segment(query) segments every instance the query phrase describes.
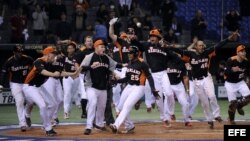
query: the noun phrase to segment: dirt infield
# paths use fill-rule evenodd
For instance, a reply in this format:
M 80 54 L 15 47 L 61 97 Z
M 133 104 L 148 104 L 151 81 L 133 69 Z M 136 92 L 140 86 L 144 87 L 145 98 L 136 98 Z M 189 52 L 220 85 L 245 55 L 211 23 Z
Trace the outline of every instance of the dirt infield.
M 183 122 L 172 122 L 172 127 L 168 128 L 164 127 L 162 123 L 157 122 L 153 123 L 136 123 L 135 133 L 131 134 L 113 134 L 107 126 L 107 131 L 99 131 L 93 128 L 91 135 L 84 135 L 83 133 L 84 129 L 84 125 L 60 125 L 54 128 L 58 134 L 50 139 L 56 138 L 65 139 L 107 139 L 118 140 L 139 139 L 143 140 L 156 139 L 170 139 L 168 140 L 175 139 L 188 139 L 192 140 L 193 139 L 198 140 L 196 139 L 203 140 L 207 139 L 218 140 L 223 140 L 223 133 L 224 125 L 227 124 L 226 122 L 222 123 L 215 122 L 214 129 L 209 129 L 207 122 L 193 122 L 193 127 L 185 127 Z M 41 138 L 45 137 L 45 134 L 40 127 L 34 127 L 25 132 L 22 132 L 18 129 L 4 130 L 0 132 L 1 135 L 20 137 Z M 249 125 L 249 122 L 240 122 L 237 124 L 244 125 Z

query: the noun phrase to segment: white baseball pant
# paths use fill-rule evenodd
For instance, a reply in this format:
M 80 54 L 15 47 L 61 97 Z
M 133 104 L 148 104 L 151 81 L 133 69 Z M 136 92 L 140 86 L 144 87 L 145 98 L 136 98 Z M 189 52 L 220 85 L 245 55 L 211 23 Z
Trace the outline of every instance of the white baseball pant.
M 155 89 L 159 91 L 159 94 L 161 98 L 158 100 L 156 100 L 156 103 L 159 109 L 160 113 L 160 119 L 164 121 L 169 120 L 170 120 L 170 116 L 165 113 L 166 110 L 164 110 L 169 108 L 167 104 L 165 103 L 163 103 L 163 94 L 165 97 L 170 96 L 173 94 L 170 87 L 170 83 L 167 72 L 165 71 L 160 71 L 162 72 L 151 73 L 152 76 L 154 80 L 155 85 Z M 149 87 L 150 87 L 148 81 L 146 81 L 146 83 L 145 87 Z M 150 93 L 151 95 L 151 91 L 144 92 L 146 93 Z M 149 90 L 151 88 L 147 89 Z
M 63 83 L 64 99 L 64 113 L 65 113 L 69 114 L 71 109 L 71 105 L 73 100 L 76 96 L 74 95 L 78 95 L 78 87 L 79 77 L 78 79 L 74 79 L 71 77 L 64 77 L 63 79 Z
M 188 122 L 190 121 L 189 116 L 189 104 L 187 100 L 187 94 L 186 94 L 184 86 L 182 82 L 179 82 L 181 83 L 175 85 L 171 85 L 171 89 L 176 96 L 182 108 L 183 118 L 184 118 L 184 122 Z M 174 107 L 173 105 L 172 107 Z M 173 108 L 172 110 L 174 110 Z
M 119 129 L 119 128 L 123 122 L 124 124 L 126 129 L 130 129 L 134 127 L 134 125 L 132 121 L 129 117 L 129 114 L 133 107 L 138 101 L 139 100 L 143 97 L 144 93 L 144 86 L 140 85 L 141 86 L 135 85 L 130 85 L 128 84 L 123 91 L 121 95 L 121 98 L 118 107 L 119 111 L 122 111 L 119 114 L 119 115 L 115 121 L 114 125 Z
M 250 96 L 250 91 L 245 81 L 243 80 L 237 83 L 231 83 L 227 81 L 225 83 L 225 87 L 227 92 L 228 98 L 229 103 L 230 101 L 237 100 L 237 97 L 236 96 L 238 92 L 244 97 L 248 96 L 249 94 Z
M 23 84 L 16 83 L 12 82 L 10 82 L 10 86 L 11 92 L 15 100 L 16 107 L 17 113 L 19 124 L 20 127 L 25 126 L 27 126 L 25 118 L 26 110 L 24 103 L 25 101 L 25 96 L 24 96 L 22 88 L 23 88 Z
M 118 107 L 118 106 L 120 99 L 122 91 L 121 84 L 118 84 L 112 88 L 113 94 L 113 98 L 112 96 L 113 103 L 115 107 L 115 111 L 118 113 L 119 112 Z M 120 70 L 122 71 L 118 70 L 114 70 L 115 75 L 119 77 L 119 78 L 123 78 L 125 77 L 127 68 L 125 67 Z
M 193 81 L 189 80 L 189 94 L 188 98 L 189 106 L 189 116 L 192 116 L 194 113 L 197 106 L 199 102 L 199 99 L 197 94 L 195 94 L 194 89 L 194 85 Z
M 46 82 L 42 85 L 40 90 L 42 91 L 41 94 L 42 95 L 45 102 L 47 106 L 48 110 L 49 117 L 52 121 L 53 117 L 53 116 L 57 109 L 57 102 L 55 94 L 56 95 L 55 83 L 55 79 L 51 77 L 49 77 Z
M 80 74 L 79 77 L 79 83 L 78 92 L 81 96 L 81 99 L 87 99 L 87 96 L 85 87 L 84 83 L 85 75 L 84 74 Z
M 220 109 L 218 105 L 214 90 L 215 90 L 214 87 L 213 81 L 211 77 L 207 76 L 200 80 L 194 79 L 193 83 L 194 81 L 195 92 L 198 96 L 199 98 L 204 111 L 205 116 L 208 121 L 212 121 L 213 119 L 213 117 L 217 117 L 220 116 Z M 213 114 L 210 109 L 210 105 L 211 105 L 211 107 L 213 111 Z M 210 99 L 210 104 L 209 106 L 209 100 L 207 99 Z
M 24 84 L 23 89 L 23 91 L 27 100 L 28 103 L 34 103 L 38 106 L 40 111 L 40 115 L 42 122 L 43 126 L 47 132 L 48 131 L 52 129 L 52 128 L 48 113 L 46 104 L 41 94 L 41 92 L 40 87 L 30 86 L 28 84 Z
M 104 116 L 106 104 L 107 98 L 107 90 L 99 90 L 91 87 L 87 87 L 86 90 L 88 100 L 87 113 L 87 118 L 86 129 L 92 129 L 94 121 L 95 121 L 95 124 L 100 127 L 104 127 Z

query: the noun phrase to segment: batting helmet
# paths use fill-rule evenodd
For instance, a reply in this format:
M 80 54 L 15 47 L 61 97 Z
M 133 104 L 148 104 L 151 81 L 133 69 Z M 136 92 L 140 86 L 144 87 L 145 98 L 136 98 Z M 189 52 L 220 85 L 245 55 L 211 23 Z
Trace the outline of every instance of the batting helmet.
M 129 49 L 129 54 L 133 54 L 134 56 L 138 56 L 139 52 L 139 50 L 137 46 L 130 46 Z

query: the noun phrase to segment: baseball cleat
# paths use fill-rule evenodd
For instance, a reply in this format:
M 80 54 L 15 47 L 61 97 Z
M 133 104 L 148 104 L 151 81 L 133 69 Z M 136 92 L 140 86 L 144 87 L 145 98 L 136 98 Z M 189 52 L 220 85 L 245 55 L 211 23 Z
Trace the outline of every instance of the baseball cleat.
M 214 124 L 213 121 L 209 121 L 208 124 L 209 124 L 209 128 L 212 129 L 214 128 Z
M 185 126 L 188 127 L 192 127 L 192 124 L 189 122 L 185 122 Z
M 91 129 L 85 129 L 84 134 L 85 135 L 90 135 L 91 133 Z
M 221 117 L 219 116 L 214 119 L 220 123 L 223 121 Z
M 93 124 L 94 128 L 100 131 L 106 131 L 108 130 L 104 127 L 101 127 L 95 124 Z
M 135 128 L 134 126 L 133 128 L 123 131 L 120 132 L 123 134 L 133 134 L 135 131 L 134 132 Z
M 52 128 L 51 130 L 47 131 L 46 132 L 46 136 L 53 136 L 57 134 Z
M 151 113 L 152 109 L 150 106 L 148 109 L 147 107 L 147 112 L 150 113 Z
M 110 124 L 109 127 L 111 128 L 112 132 L 112 133 L 116 134 L 118 132 L 117 128 L 114 124 Z
M 168 128 L 171 127 L 171 123 L 167 120 L 165 121 L 163 121 L 163 126 Z
M 21 132 L 26 132 L 26 126 L 23 126 L 20 128 Z
M 64 119 L 69 119 L 69 114 L 68 113 L 64 113 Z
M 244 112 L 243 108 L 237 108 L 237 110 L 239 114 L 240 115 L 244 116 L 245 113 Z
M 31 127 L 31 121 L 30 117 L 27 117 L 25 116 L 26 123 L 28 127 Z
M 174 113 L 172 116 L 171 114 L 171 120 L 174 121 L 176 120 L 176 117 Z

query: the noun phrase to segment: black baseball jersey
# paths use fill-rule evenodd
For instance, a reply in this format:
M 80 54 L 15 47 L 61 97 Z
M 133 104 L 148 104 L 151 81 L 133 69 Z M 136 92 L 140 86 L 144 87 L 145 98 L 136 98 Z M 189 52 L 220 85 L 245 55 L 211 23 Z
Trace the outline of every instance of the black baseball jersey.
M 245 59 L 241 62 L 240 63 L 237 59 L 237 56 L 232 56 L 234 57 L 229 58 L 226 64 L 225 75 L 225 80 L 232 83 L 236 83 L 241 81 L 242 80 L 247 76 L 249 77 L 250 75 L 250 64 L 248 60 L 246 59 Z M 232 67 L 237 67 L 237 66 L 243 71 L 234 72 L 232 71 Z
M 171 86 L 172 85 L 176 85 L 178 84 L 182 81 L 183 75 L 184 77 L 187 73 L 187 71 L 184 63 L 181 59 L 177 58 L 175 59 L 171 59 L 173 60 L 168 61 L 167 67 L 167 71 Z
M 192 69 L 192 74 L 194 79 L 197 79 L 208 76 L 210 61 L 213 55 L 214 57 L 215 55 L 215 49 L 221 47 L 226 43 L 227 39 L 214 46 L 209 48 L 206 48 L 203 53 L 199 54 L 197 52 L 191 51 L 186 51 L 176 48 L 171 48 L 171 50 L 175 51 L 183 56 L 184 55 L 189 57 L 190 58 L 190 62 Z
M 152 78 L 151 73 L 150 73 L 148 65 L 141 59 L 135 59 L 137 60 L 130 61 L 127 67 L 126 75 L 125 78 L 118 80 L 117 79 L 117 83 L 126 83 L 126 82 L 131 85 L 143 85 L 144 87 L 146 79 L 148 79 L 149 84 L 152 90 L 155 90 L 154 82 Z
M 164 71 L 166 69 L 166 65 L 168 53 L 168 49 L 161 47 L 160 44 L 155 44 L 155 45 L 148 42 L 144 42 L 140 43 L 138 42 L 137 46 L 138 46 L 140 51 L 145 53 L 146 58 L 145 59 L 150 68 L 152 72 L 157 72 Z
M 64 62 L 64 70 L 67 72 L 75 72 L 76 70 L 75 66 L 77 63 L 77 62 L 74 56 L 72 57 L 65 57 Z
M 85 80 L 87 85 L 90 84 L 91 86 L 92 87 L 101 90 L 106 90 L 108 85 L 107 86 L 109 78 L 110 70 L 113 71 L 115 68 L 117 64 L 116 62 L 106 55 L 97 55 L 96 53 L 92 53 L 86 56 L 81 64 L 81 66 L 84 70 L 88 71 L 86 74 Z M 94 62 L 98 62 L 100 64 L 95 68 L 93 69 L 89 66 L 93 65 Z
M 81 64 L 81 63 L 85 57 L 87 55 L 94 52 L 94 48 L 89 48 L 91 49 L 87 48 L 83 48 L 85 49 L 81 49 L 77 51 L 74 58 L 75 58 L 77 63 L 80 64 Z
M 38 58 L 38 59 L 34 61 L 33 66 L 31 70 L 28 74 L 24 82 L 25 84 L 29 84 L 31 86 L 39 87 L 46 81 L 48 77 L 41 74 L 42 70 L 46 69 L 47 65 L 48 65 L 42 58 Z
M 127 63 L 129 62 L 128 55 L 129 50 L 128 49 L 130 45 L 129 44 L 129 43 L 120 38 L 117 38 L 117 40 L 111 48 L 113 57 L 114 60 L 119 63 Z
M 28 73 L 31 68 L 33 63 L 33 59 L 31 57 L 24 55 L 22 55 L 20 59 L 19 57 L 18 59 L 13 56 L 8 59 L 3 66 L 2 71 L 1 77 L 2 76 L 3 76 L 7 73 L 9 73 L 9 80 L 10 82 L 19 83 L 23 83 L 25 79 L 28 74 Z M 1 78 L 1 85 L 3 82 L 3 78 Z

